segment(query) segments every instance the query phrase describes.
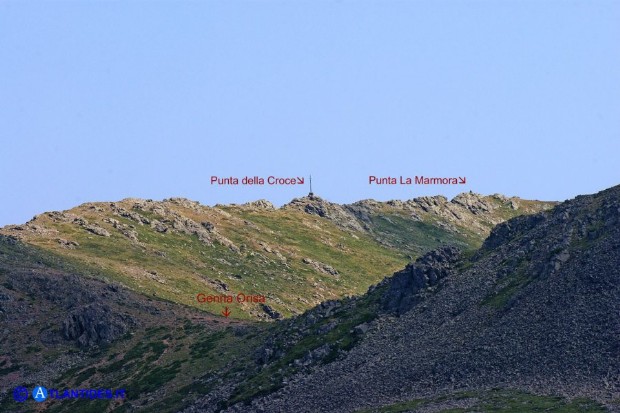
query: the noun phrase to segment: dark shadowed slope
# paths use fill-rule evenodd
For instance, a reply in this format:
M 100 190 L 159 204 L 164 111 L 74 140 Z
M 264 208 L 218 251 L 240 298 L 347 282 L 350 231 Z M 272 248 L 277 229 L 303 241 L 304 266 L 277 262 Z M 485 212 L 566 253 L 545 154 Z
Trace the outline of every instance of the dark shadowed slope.
M 581 196 L 540 214 L 516 218 L 497 226 L 475 256 L 451 262 L 450 256 L 434 258 L 442 262 L 442 268 L 435 273 L 432 266 L 416 270 L 416 264 L 393 278 L 403 288 L 385 288 L 383 310 L 389 312 L 369 323 L 362 339 L 349 352 L 326 364 L 321 363 L 290 378 L 281 390 L 253 401 L 250 406 L 235 405 L 227 411 L 302 412 L 349 412 L 391 405 L 398 411 L 413 411 L 416 404 L 423 411 L 429 400 L 454 400 L 443 407 L 459 407 L 458 399 L 468 399 L 470 407 L 502 394 L 528 406 L 528 394 L 545 394 L 585 399 L 566 400 L 564 411 L 599 411 L 602 407 L 586 399 L 594 399 L 612 409 L 618 409 L 620 393 L 620 186 L 590 196 Z M 409 408 L 398 410 L 398 403 Z M 398 305 L 389 305 L 395 299 Z

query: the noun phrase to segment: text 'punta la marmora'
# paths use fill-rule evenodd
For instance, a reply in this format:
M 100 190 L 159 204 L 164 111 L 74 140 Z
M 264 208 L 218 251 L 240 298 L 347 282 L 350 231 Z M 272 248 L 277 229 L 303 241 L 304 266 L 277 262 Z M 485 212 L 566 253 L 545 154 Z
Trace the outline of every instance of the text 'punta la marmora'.
M 403 176 L 395 177 L 379 177 L 370 175 L 367 182 L 371 185 L 459 185 L 466 184 L 466 177 L 429 177 L 421 176 L 407 177 Z

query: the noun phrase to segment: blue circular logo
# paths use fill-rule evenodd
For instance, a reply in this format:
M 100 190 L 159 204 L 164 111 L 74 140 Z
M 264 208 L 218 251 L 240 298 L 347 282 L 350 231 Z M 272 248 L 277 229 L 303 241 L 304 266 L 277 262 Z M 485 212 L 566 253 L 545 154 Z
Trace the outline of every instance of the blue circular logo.
M 32 394 L 34 400 L 38 402 L 42 402 L 46 400 L 48 396 L 48 393 L 46 388 L 42 386 L 38 386 L 33 389 Z
M 28 392 L 27 388 L 19 386 L 21 387 L 15 387 L 13 394 L 14 400 L 18 402 L 24 402 L 27 400 L 28 396 Z

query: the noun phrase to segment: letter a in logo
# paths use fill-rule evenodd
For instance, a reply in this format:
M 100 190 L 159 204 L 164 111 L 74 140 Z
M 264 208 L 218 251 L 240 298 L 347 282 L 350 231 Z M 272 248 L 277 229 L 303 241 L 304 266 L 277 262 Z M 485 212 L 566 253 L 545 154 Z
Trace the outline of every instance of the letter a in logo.
M 48 396 L 48 393 L 46 388 L 41 386 L 38 386 L 33 389 L 32 394 L 34 400 L 38 402 L 42 402 L 46 400 Z

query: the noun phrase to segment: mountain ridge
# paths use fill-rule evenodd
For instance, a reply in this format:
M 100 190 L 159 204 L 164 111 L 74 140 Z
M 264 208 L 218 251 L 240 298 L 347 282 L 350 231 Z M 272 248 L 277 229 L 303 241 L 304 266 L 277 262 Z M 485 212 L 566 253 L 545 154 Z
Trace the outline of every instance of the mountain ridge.
M 277 313 L 287 316 L 299 313 L 322 301 L 364 292 L 368 286 L 380 280 L 386 268 L 394 271 L 410 260 L 443 243 L 457 244 L 465 248 L 473 248 L 481 244 L 493 225 L 515 215 L 534 212 L 552 207 L 553 203 L 462 193 L 449 202 L 442 196 L 384 203 L 368 200 L 342 206 L 316 196 L 297 198 L 277 209 L 268 201 L 260 200 L 240 205 L 218 205 L 211 207 L 183 198 L 170 198 L 160 201 L 129 198 L 114 202 L 89 202 L 68 210 L 41 213 L 23 225 L 9 225 L 0 229 L 1 234 L 12 236 L 89 267 L 94 266 L 108 274 L 107 278 L 128 286 L 133 290 L 194 306 L 218 314 L 222 311 L 217 304 L 196 302 L 196 294 L 259 294 L 266 297 L 268 307 L 243 303 L 234 305 L 232 317 L 270 320 Z M 370 256 L 371 261 L 361 259 Z
M 129 399 L 105 404 L 101 411 L 187 412 L 245 412 L 298 411 L 302 412 L 487 411 L 519 412 L 540 410 L 599 413 L 620 407 L 618 367 L 618 309 L 620 186 L 594 196 L 580 197 L 546 211 L 516 217 L 498 224 L 478 246 L 463 241 L 457 249 L 442 232 L 442 242 L 431 244 L 409 264 L 403 248 L 392 272 L 377 258 L 395 252 L 376 240 L 383 213 L 396 224 L 390 230 L 404 226 L 387 208 L 377 210 L 367 204 L 368 233 L 343 229 L 327 218 L 301 210 L 270 210 L 268 203 L 226 208 L 203 215 L 201 206 L 177 199 L 166 204 L 134 201 L 86 205 L 71 212 L 45 214 L 32 223 L 44 237 L 39 245 L 0 234 L 0 319 L 9 321 L 9 314 L 20 314 L 0 336 L 0 370 L 6 374 L 0 397 L 0 411 L 18 411 L 4 388 L 14 383 L 73 389 L 111 382 L 128 389 Z M 176 249 L 189 252 L 181 258 L 187 260 L 213 248 L 218 257 L 239 264 L 257 250 L 244 246 L 234 228 L 250 229 L 245 240 L 253 239 L 263 255 L 279 261 L 278 251 L 295 272 L 305 269 L 332 281 L 352 279 L 363 293 L 331 297 L 271 323 L 227 319 L 191 305 L 135 290 L 120 282 L 106 268 L 56 253 L 54 248 L 92 254 L 102 248 L 117 261 L 132 258 L 122 254 L 129 248 L 140 261 L 153 245 L 172 259 Z M 329 264 L 329 254 L 340 252 L 381 270 L 382 277 L 361 279 L 336 264 L 337 275 L 320 272 L 321 264 Z M 80 411 L 80 401 L 50 401 L 49 412 Z M 317 255 L 297 254 L 298 261 L 288 258 L 288 249 L 309 245 Z M 69 289 L 72 282 L 78 282 L 75 293 L 57 297 L 48 287 L 57 281 L 59 290 Z M 159 271 L 144 277 L 159 285 L 158 278 L 170 284 L 173 279 Z M 60 231 L 79 245 L 58 243 L 54 230 Z M 407 242 L 411 237 L 388 231 L 378 234 Z M 137 243 L 121 232 L 131 229 L 138 234 Z M 217 238 L 221 235 L 234 243 L 239 253 Z M 292 291 L 296 283 L 283 279 L 281 285 Z M 310 289 L 315 292 L 327 285 L 314 281 Z M 37 334 L 24 335 L 20 329 L 24 324 Z M 154 239 L 174 246 L 164 250 Z M 495 211 L 511 211 L 502 206 Z

